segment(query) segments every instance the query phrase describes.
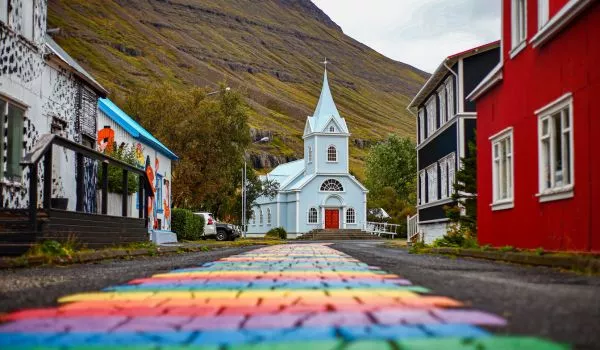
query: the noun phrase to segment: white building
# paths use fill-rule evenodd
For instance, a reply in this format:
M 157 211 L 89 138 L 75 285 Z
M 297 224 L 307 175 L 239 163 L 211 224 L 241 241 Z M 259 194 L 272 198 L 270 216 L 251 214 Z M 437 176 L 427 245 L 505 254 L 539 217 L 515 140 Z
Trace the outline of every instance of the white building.
M 313 116 L 307 118 L 304 131 L 304 159 L 280 165 L 264 177 L 277 181 L 280 186 L 276 196 L 272 198 L 262 197 L 257 200 L 252 210 L 252 215 L 248 224 L 248 236 L 261 236 L 272 228 L 283 227 L 288 233 L 288 237 L 293 238 L 315 229 L 364 229 L 367 218 L 367 189 L 353 176 L 349 172 L 349 161 L 348 142 L 350 135 L 346 122 L 340 115 L 333 100 L 325 70 L 321 94 Z

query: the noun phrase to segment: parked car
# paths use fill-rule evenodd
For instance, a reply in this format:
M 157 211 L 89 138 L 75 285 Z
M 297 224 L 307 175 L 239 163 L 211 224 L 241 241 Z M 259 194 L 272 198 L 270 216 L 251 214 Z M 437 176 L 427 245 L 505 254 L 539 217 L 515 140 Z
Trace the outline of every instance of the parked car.
M 241 234 L 240 230 L 236 228 L 236 226 L 230 224 L 224 223 L 217 223 L 216 225 L 217 229 L 216 240 L 219 241 L 232 240 L 232 241 L 241 236 Z
M 203 216 L 205 222 L 203 238 L 207 237 L 208 236 L 215 236 L 217 233 L 216 221 L 213 217 L 212 213 L 206 212 L 198 212 L 193 214 Z

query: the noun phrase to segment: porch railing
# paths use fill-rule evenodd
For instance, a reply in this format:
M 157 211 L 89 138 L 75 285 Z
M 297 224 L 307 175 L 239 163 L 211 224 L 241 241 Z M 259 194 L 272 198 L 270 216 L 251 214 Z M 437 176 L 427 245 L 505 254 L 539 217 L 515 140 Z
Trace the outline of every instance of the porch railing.
M 54 145 L 74 151 L 76 160 L 76 212 L 84 212 L 85 185 L 84 180 L 84 158 L 92 159 L 101 163 L 102 168 L 101 191 L 101 214 L 107 215 L 108 207 L 108 165 L 122 169 L 122 194 L 123 198 L 121 212 L 123 216 L 127 216 L 128 176 L 130 172 L 139 176 L 139 218 L 147 219 L 147 212 L 145 208 L 147 198 L 153 196 L 151 184 L 145 171 L 122 161 L 108 156 L 102 153 L 70 140 L 53 134 L 43 134 L 38 140 L 31 151 L 24 158 L 21 165 L 30 169 L 29 183 L 29 218 L 32 228 L 37 232 L 38 186 L 38 172 L 39 164 L 43 157 L 44 174 L 43 179 L 43 209 L 51 210 L 52 184 L 52 154 Z
M 418 229 L 418 214 L 413 215 L 415 216 L 407 216 L 407 234 L 408 242 L 411 243 L 417 242 L 422 240 L 420 233 Z
M 384 235 L 389 235 L 393 238 L 399 233 L 400 229 L 400 225 L 396 224 L 392 224 L 383 222 L 367 222 L 366 227 L 366 232 L 379 236 Z

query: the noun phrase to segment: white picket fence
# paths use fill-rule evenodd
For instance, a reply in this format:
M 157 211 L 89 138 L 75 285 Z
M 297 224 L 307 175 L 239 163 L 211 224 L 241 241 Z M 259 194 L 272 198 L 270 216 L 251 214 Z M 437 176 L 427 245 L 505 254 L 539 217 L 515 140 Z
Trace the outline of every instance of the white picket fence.
M 400 225 L 396 224 L 392 224 L 383 222 L 367 222 L 366 227 L 366 232 L 370 233 L 377 236 L 388 235 L 393 238 L 399 233 L 400 229 Z

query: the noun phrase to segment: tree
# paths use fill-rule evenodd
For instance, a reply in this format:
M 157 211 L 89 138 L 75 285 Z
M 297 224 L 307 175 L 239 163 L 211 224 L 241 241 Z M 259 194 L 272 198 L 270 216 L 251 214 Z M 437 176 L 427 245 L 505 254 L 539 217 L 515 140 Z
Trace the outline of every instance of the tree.
M 454 186 L 454 192 L 451 198 L 458 204 L 451 206 L 445 206 L 446 215 L 451 221 L 459 225 L 461 231 L 466 233 L 470 236 L 476 236 L 477 230 L 477 150 L 474 142 L 469 142 L 468 147 L 469 151 L 467 157 L 462 159 L 462 168 L 456 174 Z
M 232 203 L 241 185 L 241 171 L 245 149 L 251 142 L 249 128 L 247 121 L 247 107 L 241 95 L 233 91 L 228 91 L 222 85 L 219 95 L 208 97 L 205 90 L 197 88 L 179 89 L 164 83 L 150 86 L 129 96 L 125 102 L 125 110 L 180 157 L 179 162 L 174 162 L 172 171 L 173 183 L 173 206 L 178 207 L 207 210 L 220 217 L 231 216 L 233 207 Z
M 417 170 L 415 145 L 409 138 L 401 138 L 396 135 L 389 135 L 386 140 L 373 146 L 370 150 L 366 160 L 366 184 L 372 195 L 377 196 L 385 187 L 392 187 L 400 198 L 412 205 L 416 205 L 416 188 Z

